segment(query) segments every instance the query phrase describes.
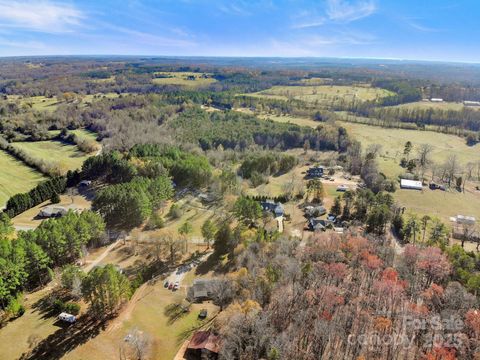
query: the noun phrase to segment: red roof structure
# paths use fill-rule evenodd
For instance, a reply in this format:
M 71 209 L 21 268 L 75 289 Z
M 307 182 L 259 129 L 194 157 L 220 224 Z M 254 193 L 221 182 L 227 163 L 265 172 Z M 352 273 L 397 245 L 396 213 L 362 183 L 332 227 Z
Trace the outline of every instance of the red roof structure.
M 192 337 L 188 345 L 187 350 L 207 350 L 213 353 L 218 354 L 220 347 L 220 338 L 209 331 L 197 331 Z

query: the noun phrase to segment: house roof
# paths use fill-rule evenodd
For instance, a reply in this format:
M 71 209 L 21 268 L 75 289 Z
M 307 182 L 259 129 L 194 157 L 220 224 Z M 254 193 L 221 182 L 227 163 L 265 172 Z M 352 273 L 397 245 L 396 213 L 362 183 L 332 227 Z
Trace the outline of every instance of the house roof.
M 193 285 L 194 298 L 203 298 L 208 297 L 207 281 L 202 279 L 195 279 Z
M 197 350 L 205 349 L 214 353 L 218 353 L 220 349 L 220 338 L 216 335 L 215 335 L 208 331 L 197 331 L 192 337 L 186 349 Z

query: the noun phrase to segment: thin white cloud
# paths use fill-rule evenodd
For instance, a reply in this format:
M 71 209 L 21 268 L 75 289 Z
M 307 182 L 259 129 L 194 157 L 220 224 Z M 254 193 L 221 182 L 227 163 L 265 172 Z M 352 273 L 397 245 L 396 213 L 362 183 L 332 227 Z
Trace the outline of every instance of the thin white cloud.
M 15 48 L 30 49 L 38 50 L 40 49 L 44 49 L 47 47 L 42 42 L 34 41 L 13 41 L 0 37 L 0 45 L 2 46 Z
M 317 27 L 324 25 L 326 23 L 326 19 L 323 17 L 315 17 L 317 18 L 308 19 L 301 22 L 296 23 L 290 28 L 295 29 L 301 29 Z
M 219 10 L 226 14 L 235 15 L 247 16 L 251 15 L 251 12 L 243 7 L 234 3 L 230 3 L 232 4 L 225 5 L 221 5 L 219 6 Z
M 369 16 L 373 14 L 377 11 L 377 7 L 374 0 L 360 0 L 356 1 L 338 0 L 327 0 L 327 6 L 326 10 L 329 20 L 345 23 L 352 22 Z
M 134 30 L 129 28 L 118 26 L 111 24 L 103 23 L 102 26 L 113 31 L 131 36 L 133 38 L 137 41 L 142 43 L 156 46 L 160 46 L 184 48 L 192 47 L 196 45 L 196 43 L 189 40 L 178 38 L 162 36 L 149 33 L 141 31 Z
M 419 31 L 422 32 L 428 32 L 426 33 L 435 32 L 441 32 L 442 30 L 434 28 L 429 27 L 419 23 L 414 19 L 407 19 L 406 21 L 407 25 L 414 29 Z
M 59 33 L 72 31 L 72 28 L 78 26 L 85 17 L 84 13 L 71 4 L 42 0 L 38 1 L 32 0 L 0 0 L 0 27 L 9 27 L 18 28 L 48 33 Z

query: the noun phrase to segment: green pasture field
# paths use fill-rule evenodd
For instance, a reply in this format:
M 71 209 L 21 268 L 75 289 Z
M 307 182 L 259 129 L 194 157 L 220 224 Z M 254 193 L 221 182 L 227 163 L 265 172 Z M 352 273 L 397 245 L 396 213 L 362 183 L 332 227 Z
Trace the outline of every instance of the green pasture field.
M 34 169 L 29 167 L 6 152 L 0 150 L 0 208 L 4 206 L 7 200 L 14 194 L 27 192 L 34 187 L 40 182 L 47 178 Z
M 77 146 L 66 144 L 56 141 L 39 141 L 37 142 L 23 142 L 13 143 L 12 145 L 24 151 L 34 158 L 39 158 L 45 160 L 46 162 L 50 161 L 57 162 L 62 170 L 74 170 L 80 168 L 85 160 L 90 156 L 79 150 Z
M 245 95 L 249 96 L 288 100 L 289 99 L 296 99 L 311 103 L 317 102 L 326 105 L 334 101 L 369 101 L 393 95 L 394 93 L 384 89 L 374 88 L 366 84 L 364 85 L 355 85 L 351 86 L 331 85 L 307 86 L 277 86 L 255 93 Z

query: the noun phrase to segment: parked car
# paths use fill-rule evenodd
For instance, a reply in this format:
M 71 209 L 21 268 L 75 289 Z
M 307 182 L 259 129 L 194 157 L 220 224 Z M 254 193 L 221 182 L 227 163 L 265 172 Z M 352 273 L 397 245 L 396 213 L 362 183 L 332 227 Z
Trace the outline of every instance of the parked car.
M 174 283 L 170 283 L 168 287 L 169 290 L 172 290 L 174 286 Z
M 198 318 L 204 320 L 202 319 L 206 319 L 208 315 L 208 313 L 206 309 L 201 309 L 199 313 Z
M 169 282 L 167 279 L 164 283 L 164 288 L 168 288 L 169 286 Z
M 177 280 L 173 286 L 172 290 L 175 291 L 179 289 L 179 283 Z

